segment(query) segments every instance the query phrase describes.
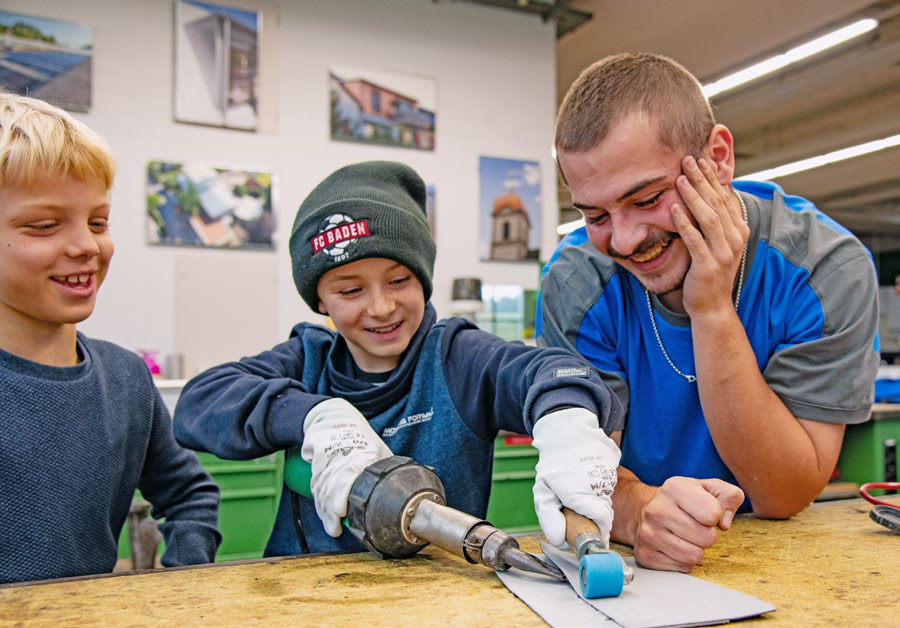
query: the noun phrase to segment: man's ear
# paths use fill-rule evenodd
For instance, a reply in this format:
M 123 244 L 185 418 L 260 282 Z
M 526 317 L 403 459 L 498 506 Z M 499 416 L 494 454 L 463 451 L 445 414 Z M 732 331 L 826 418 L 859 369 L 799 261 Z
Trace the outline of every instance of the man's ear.
M 729 130 L 723 124 L 716 124 L 711 131 L 704 152 L 704 156 L 711 164 L 716 172 L 717 178 L 720 184 L 727 187 L 731 182 L 734 175 L 734 160 L 733 137 Z

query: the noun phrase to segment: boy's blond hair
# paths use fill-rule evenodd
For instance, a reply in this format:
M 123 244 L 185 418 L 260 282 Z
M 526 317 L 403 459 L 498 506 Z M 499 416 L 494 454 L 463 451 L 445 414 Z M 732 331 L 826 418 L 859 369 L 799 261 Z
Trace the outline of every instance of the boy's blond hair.
M 94 175 L 103 182 L 107 190 L 111 188 L 115 174 L 115 164 L 105 141 L 84 124 L 72 118 L 67 112 L 38 99 L 16 95 L 0 90 L 0 186 L 14 184 L 30 184 L 41 171 L 54 174 L 71 174 L 82 181 Z

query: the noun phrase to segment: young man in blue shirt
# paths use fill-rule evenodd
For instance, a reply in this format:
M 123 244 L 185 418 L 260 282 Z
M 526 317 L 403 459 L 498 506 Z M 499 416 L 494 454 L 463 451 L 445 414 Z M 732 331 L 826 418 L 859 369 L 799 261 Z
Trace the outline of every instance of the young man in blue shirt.
M 266 556 L 301 554 L 304 538 L 310 552 L 364 549 L 341 525 L 353 481 L 369 465 L 394 453 L 433 467 L 445 487 L 448 505 L 478 517 L 485 516 L 490 489 L 493 443 L 499 429 L 532 434 L 539 456 L 534 494 L 539 521 L 550 542 L 564 544 L 563 504 L 593 520 L 607 538 L 612 522 L 611 497 L 620 452 L 605 432 L 620 428 L 620 404 L 586 362 L 562 349 L 542 349 L 504 341 L 461 319 L 438 320 L 430 302 L 435 246 L 425 219 L 425 185 L 412 169 L 395 162 L 367 162 L 341 168 L 322 181 L 300 205 L 290 240 L 294 279 L 300 295 L 313 310 L 331 317 L 337 332 L 313 324 L 297 324 L 287 341 L 256 356 L 210 369 L 188 382 L 175 411 L 175 435 L 184 445 L 234 459 L 252 458 L 295 447 L 312 466 L 312 500 L 294 495 L 285 486 Z M 290 504 L 299 500 L 299 535 Z
M 83 336 L 75 326 L 91 314 L 114 251 L 109 229 L 109 194 L 115 167 L 103 140 L 61 110 L 35 99 L 0 92 L 0 382 L 0 582 L 5 583 L 111 572 L 116 562 L 118 539 L 137 487 L 151 503 L 166 542 L 163 566 L 211 562 L 221 537 L 216 529 L 219 490 L 200 466 L 194 454 L 179 447 L 173 438 L 171 419 L 141 358 L 113 344 Z
M 584 71 L 570 89 L 559 111 L 556 135 L 559 168 L 587 225 L 567 237 L 552 257 L 541 285 L 540 344 L 567 348 L 589 359 L 626 407 L 625 429 L 615 436 L 624 454 L 613 501 L 617 515 L 612 538 L 635 546 L 635 557 L 646 566 L 690 572 L 744 496 L 758 517 L 785 518 L 797 513 L 819 494 L 835 468 L 845 425 L 867 419 L 877 365 L 877 283 L 871 257 L 858 240 L 803 199 L 790 196 L 771 183 L 732 182 L 735 155 L 731 133 L 716 121 L 696 79 L 671 59 L 652 54 L 622 54 L 602 59 Z

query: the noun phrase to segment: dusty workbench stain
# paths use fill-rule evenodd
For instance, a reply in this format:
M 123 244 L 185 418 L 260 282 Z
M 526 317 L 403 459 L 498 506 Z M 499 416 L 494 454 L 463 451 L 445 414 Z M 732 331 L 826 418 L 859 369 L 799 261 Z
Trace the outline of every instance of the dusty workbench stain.
M 33 586 L 0 587 L 0 626 L 70 626 L 273 625 L 394 625 L 540 626 L 545 624 L 502 586 L 494 573 L 483 566 L 471 565 L 438 549 L 428 548 L 421 554 L 405 560 L 384 561 L 365 553 L 256 561 L 128 575 L 63 581 Z M 721 534 L 694 575 L 775 604 L 777 611 L 755 621 L 770 624 L 805 626 L 846 625 L 890 625 L 900 614 L 900 539 L 868 519 L 869 504 L 858 501 L 814 505 L 788 521 L 763 521 L 744 516 L 736 518 L 733 531 Z M 539 552 L 538 537 L 521 538 L 523 549 Z M 623 554 L 630 555 L 630 548 L 616 547 Z
M 424 556 L 401 561 L 382 561 L 368 554 L 359 554 L 287 559 L 274 563 L 258 562 L 53 583 L 45 585 L 0 589 L 0 625 L 67 626 L 99 624 L 115 626 L 186 625 L 390 625 L 417 623 L 495 625 L 499 615 L 518 626 L 542 626 L 543 622 L 503 588 L 492 571 L 482 566 L 474 566 L 441 551 L 428 548 Z M 490 610 L 478 617 L 477 608 Z

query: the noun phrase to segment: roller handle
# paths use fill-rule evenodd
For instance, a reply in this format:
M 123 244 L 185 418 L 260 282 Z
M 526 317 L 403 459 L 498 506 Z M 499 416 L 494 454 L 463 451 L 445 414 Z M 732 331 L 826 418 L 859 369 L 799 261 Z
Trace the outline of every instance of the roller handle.
M 562 507 L 562 511 L 566 521 L 566 534 L 565 538 L 570 547 L 575 547 L 575 540 L 578 535 L 582 533 L 590 533 L 599 537 L 600 533 L 599 529 L 593 521 L 586 517 L 566 507 Z

